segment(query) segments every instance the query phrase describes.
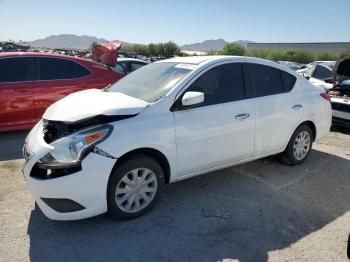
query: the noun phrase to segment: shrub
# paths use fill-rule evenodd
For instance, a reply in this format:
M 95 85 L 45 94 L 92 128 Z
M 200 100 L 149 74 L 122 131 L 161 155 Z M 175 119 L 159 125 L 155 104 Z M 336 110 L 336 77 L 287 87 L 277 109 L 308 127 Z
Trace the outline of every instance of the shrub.
M 230 44 L 226 44 L 221 53 L 221 54 L 226 55 L 234 55 L 243 56 L 245 53 L 245 49 L 242 45 L 234 43 L 228 43 Z

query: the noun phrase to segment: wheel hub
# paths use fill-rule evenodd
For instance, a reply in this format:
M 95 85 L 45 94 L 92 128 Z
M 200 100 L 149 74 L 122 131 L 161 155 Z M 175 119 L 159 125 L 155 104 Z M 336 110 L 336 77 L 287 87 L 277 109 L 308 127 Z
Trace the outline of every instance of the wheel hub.
M 149 205 L 153 199 L 157 191 L 157 180 L 156 176 L 153 171 L 147 168 L 138 168 L 130 171 L 122 177 L 116 188 L 115 195 L 115 200 L 118 207 L 125 212 L 130 213 L 134 213 L 139 211 L 143 209 Z
M 311 141 L 309 133 L 307 131 L 303 131 L 299 133 L 295 139 L 293 146 L 293 153 L 294 157 L 298 160 L 301 160 L 306 157 L 307 154 L 310 149 Z

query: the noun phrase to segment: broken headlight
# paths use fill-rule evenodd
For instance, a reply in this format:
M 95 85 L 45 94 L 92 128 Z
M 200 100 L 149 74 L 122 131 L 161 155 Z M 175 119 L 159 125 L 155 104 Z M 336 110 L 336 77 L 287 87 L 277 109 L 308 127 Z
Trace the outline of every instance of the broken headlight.
M 39 160 L 39 166 L 50 168 L 61 168 L 78 165 L 83 158 L 93 149 L 95 145 L 103 141 L 108 138 L 112 131 L 113 127 L 110 125 L 105 125 L 97 127 L 86 129 L 65 137 L 61 138 L 50 144 L 54 149 L 49 153 Z

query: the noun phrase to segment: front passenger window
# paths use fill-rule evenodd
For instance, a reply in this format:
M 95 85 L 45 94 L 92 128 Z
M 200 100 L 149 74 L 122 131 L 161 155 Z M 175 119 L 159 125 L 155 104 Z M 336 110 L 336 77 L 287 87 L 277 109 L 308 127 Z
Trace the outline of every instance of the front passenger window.
M 233 63 L 231 64 L 226 64 L 215 67 L 211 69 L 206 72 L 201 76 L 189 87 L 187 91 L 196 91 L 204 93 L 204 102 L 201 106 L 205 106 L 229 102 L 240 100 L 245 98 L 246 96 L 243 73 L 242 65 L 238 63 Z

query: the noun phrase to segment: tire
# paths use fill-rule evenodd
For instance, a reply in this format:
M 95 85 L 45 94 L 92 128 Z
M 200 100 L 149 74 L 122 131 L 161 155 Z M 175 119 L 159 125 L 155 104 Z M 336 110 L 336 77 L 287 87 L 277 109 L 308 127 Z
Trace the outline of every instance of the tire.
M 286 164 L 292 166 L 300 164 L 304 162 L 307 158 L 311 150 L 313 141 L 313 133 L 309 126 L 305 124 L 303 124 L 296 129 L 293 134 L 285 150 L 281 155 L 281 161 Z M 307 144 L 307 138 L 304 137 L 308 137 L 309 142 Z
M 164 176 L 163 169 L 157 161 L 151 157 L 145 154 L 135 154 L 130 157 L 121 163 L 112 173 L 108 183 L 107 194 L 108 213 L 113 217 L 119 219 L 128 219 L 137 217 L 142 215 L 152 208 L 159 199 L 164 187 Z

